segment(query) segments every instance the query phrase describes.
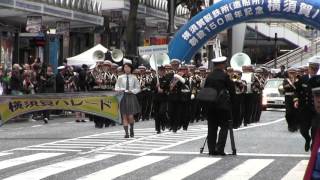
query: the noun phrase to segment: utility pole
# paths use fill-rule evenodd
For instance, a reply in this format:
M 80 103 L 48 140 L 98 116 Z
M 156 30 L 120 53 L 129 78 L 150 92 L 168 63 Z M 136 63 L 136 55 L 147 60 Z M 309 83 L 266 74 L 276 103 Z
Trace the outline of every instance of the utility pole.
M 170 0 L 169 3 L 170 3 L 169 6 L 170 10 L 169 13 L 169 17 L 170 21 L 168 22 L 170 22 L 169 27 L 169 34 L 168 34 L 170 41 L 172 38 L 175 30 L 174 26 L 175 28 L 175 19 L 174 21 L 175 13 L 175 5 L 176 1 L 174 0 Z
M 278 36 L 276 32 L 275 34 L 275 40 L 274 38 L 275 42 L 275 55 L 274 66 L 275 70 L 277 68 L 277 64 L 278 52 L 278 44 L 277 46 Z
M 211 61 L 214 57 L 213 58 L 214 54 L 213 56 L 214 52 L 213 49 L 213 45 L 208 45 L 207 48 L 207 52 L 208 64 L 208 68 L 211 69 L 212 69 L 213 65 Z M 214 4 L 214 0 L 210 0 L 209 3 L 210 6 Z

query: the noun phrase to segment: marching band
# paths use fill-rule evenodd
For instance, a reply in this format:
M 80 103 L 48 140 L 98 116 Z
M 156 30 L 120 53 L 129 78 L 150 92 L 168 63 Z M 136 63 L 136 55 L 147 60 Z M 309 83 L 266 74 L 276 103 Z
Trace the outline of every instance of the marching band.
M 133 116 L 135 122 L 155 119 L 155 131 L 159 134 L 167 129 L 175 133 L 181 129 L 186 131 L 190 123 L 201 121 L 209 119 L 208 115 L 213 111 L 197 99 L 197 95 L 206 83 L 208 77 L 212 72 L 204 66 L 187 65 L 182 63 L 177 59 L 173 59 L 168 63 L 160 65 L 156 70 L 142 65 L 132 70 L 132 75 L 136 77 L 140 87 L 140 91 L 136 94 L 137 100 L 141 110 Z M 270 73 L 265 67 L 258 67 L 245 63 L 223 69 L 225 73 L 234 86 L 234 95 L 231 106 L 232 112 L 233 128 L 236 129 L 240 127 L 259 122 L 262 110 L 263 90 L 267 79 L 270 78 Z M 313 63 L 311 62 L 309 67 L 293 68 L 289 68 L 285 74 L 283 84 L 279 90 L 285 97 L 286 118 L 288 126 L 288 131 L 293 132 L 299 130 L 306 141 L 305 150 L 309 151 L 313 135 L 311 132 L 311 123 L 314 112 L 312 105 L 312 98 L 309 89 L 309 81 L 319 67 L 319 62 Z M 59 69 L 59 80 L 64 81 L 65 89 L 72 91 L 112 91 L 116 89 L 116 84 L 120 77 L 125 73 L 122 66 L 107 60 L 97 60 L 96 65 L 90 67 L 82 66 L 81 70 L 74 70 L 68 66 Z M 90 115 L 90 120 L 94 121 L 96 129 L 115 125 L 115 123 L 108 119 Z M 76 86 L 74 81 L 80 81 L 81 88 Z M 127 125 L 134 124 L 128 120 Z M 82 114 L 78 118 L 84 118 Z M 302 117 L 307 120 L 301 121 Z

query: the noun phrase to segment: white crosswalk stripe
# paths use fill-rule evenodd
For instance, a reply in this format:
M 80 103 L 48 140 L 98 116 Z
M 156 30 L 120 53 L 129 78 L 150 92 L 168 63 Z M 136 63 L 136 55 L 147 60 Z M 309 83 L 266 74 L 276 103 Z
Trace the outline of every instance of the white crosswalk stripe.
M 17 158 L 0 161 L 0 170 L 16 166 L 32 162 L 40 160 L 42 160 L 58 156 L 64 154 L 62 153 L 39 153 L 31 155 L 30 155 Z
M 245 161 L 245 162 L 231 170 L 221 177 L 217 179 L 219 180 L 229 180 L 233 179 L 242 180 L 246 180 L 251 178 L 260 171 L 274 161 L 273 159 L 252 159 Z
M 110 154 L 108 153 L 95 153 L 69 159 L 66 153 L 37 153 L 19 157 L 13 153 L 0 153 L 4 160 L 0 161 L 0 172 L 6 173 L 3 178 L 0 173 L 0 179 L 11 180 L 36 180 L 56 176 L 55 179 L 64 179 L 67 171 L 71 174 L 76 174 L 76 172 L 88 165 L 95 166 L 101 161 L 111 162 L 113 164 L 102 168 L 97 165 L 98 169 L 91 168 L 85 173 L 73 178 L 86 179 L 110 179 L 131 177 L 130 174 L 150 172 L 144 175 L 141 179 L 161 180 L 172 179 L 183 179 L 192 176 L 201 178 L 200 174 L 211 174 L 216 178 L 220 180 L 231 179 L 236 179 L 238 180 L 254 178 L 260 172 L 267 173 L 280 163 L 272 163 L 275 161 L 287 162 L 283 159 L 272 159 L 258 158 L 252 159 L 248 157 L 244 159 L 235 158 L 237 163 L 229 167 L 225 167 L 225 172 L 221 169 L 217 171 L 218 164 L 233 161 L 229 158 L 209 157 L 185 156 L 185 158 L 176 158 L 176 155 L 156 155 L 134 156 L 127 156 L 136 151 L 140 152 L 140 150 L 134 150 L 130 149 L 127 154 L 120 155 L 119 153 Z M 289 169 L 289 172 L 283 172 L 280 174 L 287 174 L 282 177 L 279 175 L 275 179 L 289 180 L 298 179 L 302 179 L 305 172 L 308 160 L 299 160 L 297 164 L 283 169 Z M 120 158 L 122 162 L 114 164 L 112 162 Z M 64 154 L 64 158 L 54 159 L 56 157 Z M 159 171 L 154 172 L 155 167 L 161 167 Z M 46 160 L 45 165 L 41 165 L 44 160 Z M 165 167 L 170 163 L 170 168 Z M 112 156 L 113 158 L 109 160 Z
M 31 151 L 35 150 L 42 151 L 55 151 L 55 148 L 59 152 L 80 152 L 83 154 L 87 154 L 98 151 L 98 152 L 105 153 L 109 152 L 114 153 L 119 149 L 131 150 L 131 155 L 147 155 L 158 150 L 164 149 L 195 140 L 200 139 L 206 136 L 207 132 L 207 127 L 204 125 L 197 125 L 189 127 L 188 131 L 181 131 L 174 133 L 167 131 L 161 134 L 156 134 L 154 128 L 135 129 L 135 138 L 125 139 L 123 137 L 123 131 L 116 131 L 86 136 L 70 139 L 47 143 L 35 145 L 30 146 L 16 149 L 22 151 Z M 123 151 L 119 151 L 119 154 L 123 154 Z M 134 144 L 135 148 L 129 144 Z M 137 151 L 138 148 L 141 151 Z
M 12 176 L 5 179 L 3 180 L 22 180 L 20 179 L 29 180 L 37 180 L 45 178 L 71 169 L 75 168 L 92 163 L 103 160 L 113 157 L 113 155 L 101 154 L 100 155 L 96 155 L 92 157 L 81 157 L 61 162 L 43 167 L 25 172 L 23 173 Z
M 308 163 L 308 161 L 306 160 L 302 160 L 282 178 L 282 180 L 286 180 L 303 179 Z
M 13 153 L 0 153 L 0 158 L 2 156 L 6 156 L 11 154 Z
M 80 180 L 93 179 L 103 179 L 105 180 L 114 179 L 121 176 L 134 171 L 141 168 L 146 166 L 163 160 L 169 158 L 166 156 L 144 156 L 130 161 L 119 164 L 103 170 L 97 172 L 84 177 L 80 178 Z
M 220 160 L 222 158 L 211 158 L 197 157 L 199 158 L 195 158 L 188 162 L 173 168 L 165 172 L 158 175 L 152 177 L 151 180 L 156 180 L 175 179 L 177 180 L 185 178 L 193 174 L 210 165 Z

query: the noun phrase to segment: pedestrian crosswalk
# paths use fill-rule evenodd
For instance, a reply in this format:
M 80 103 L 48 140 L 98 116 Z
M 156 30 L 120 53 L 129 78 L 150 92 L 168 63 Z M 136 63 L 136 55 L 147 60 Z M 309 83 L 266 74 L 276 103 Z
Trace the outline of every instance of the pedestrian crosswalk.
M 97 180 L 101 179 L 105 180 L 112 179 L 149 179 L 153 180 L 172 179 L 209 179 L 217 179 L 221 180 L 226 179 L 253 179 L 262 171 L 270 175 L 269 179 L 298 180 L 302 179 L 308 162 L 305 158 L 295 158 L 296 163 L 287 165 L 285 158 L 276 158 L 276 159 L 264 157 L 259 158 L 245 157 L 210 157 L 206 155 L 149 155 L 137 156 L 119 155 L 103 153 L 93 153 L 84 155 L 70 156 L 65 156 L 67 153 L 55 153 L 51 152 L 43 153 L 35 153 L 26 155 L 11 153 L 1 154 L 0 167 L 0 179 L 9 180 L 15 180 L 62 179 Z M 279 171 L 283 170 L 278 177 L 272 173 L 273 168 Z M 286 168 L 280 167 L 274 167 L 280 165 L 286 165 Z
M 46 166 L 35 169 L 19 174 L 6 178 L 4 179 L 7 180 L 20 180 L 24 179 L 31 180 L 36 180 L 45 178 L 50 176 L 56 174 L 75 168 L 92 163 L 110 158 L 113 156 L 111 155 L 101 154 L 90 157 L 80 157 L 62 162 L 61 162 Z
M 136 129 L 135 132 L 135 138 L 127 139 L 123 138 L 123 131 L 116 131 L 99 134 L 96 134 L 87 136 L 47 143 L 36 145 L 15 149 L 19 151 L 44 151 L 71 152 L 87 154 L 87 153 L 96 152 L 116 154 L 139 155 L 137 156 L 147 155 L 154 152 L 182 144 L 188 142 L 204 138 L 207 133 L 207 125 L 196 125 L 191 127 L 186 131 L 179 131 L 175 133 L 168 131 L 161 134 L 156 134 L 154 128 Z

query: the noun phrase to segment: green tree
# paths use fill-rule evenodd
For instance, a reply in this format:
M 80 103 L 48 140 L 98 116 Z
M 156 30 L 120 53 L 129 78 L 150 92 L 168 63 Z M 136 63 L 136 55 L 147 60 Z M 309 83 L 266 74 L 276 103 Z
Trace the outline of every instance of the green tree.
M 137 21 L 138 8 L 139 4 L 139 0 L 130 0 L 130 9 L 129 16 L 127 21 L 126 30 L 126 53 L 127 55 L 132 56 L 136 55 L 137 51 L 138 40 L 137 37 L 137 25 L 136 21 Z

